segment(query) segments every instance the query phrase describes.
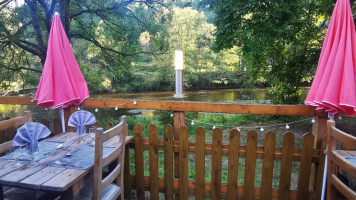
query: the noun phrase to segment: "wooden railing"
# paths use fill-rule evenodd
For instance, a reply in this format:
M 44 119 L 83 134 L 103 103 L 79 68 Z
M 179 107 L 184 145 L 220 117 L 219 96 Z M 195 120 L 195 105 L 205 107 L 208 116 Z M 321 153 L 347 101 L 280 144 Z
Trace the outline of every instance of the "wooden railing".
M 188 196 L 194 196 L 198 199 L 209 197 L 213 199 L 225 198 L 230 199 L 243 197 L 247 199 L 259 198 L 298 199 L 320 199 L 323 162 L 320 161 L 322 139 L 326 133 L 326 113 L 316 113 L 313 107 L 301 105 L 264 105 L 196 102 L 172 101 L 155 101 L 112 99 L 87 99 L 82 103 L 82 107 L 107 108 L 161 110 L 174 111 L 174 127 L 166 126 L 164 130 L 164 140 L 158 140 L 156 125 L 151 125 L 149 129 L 149 138 L 142 138 L 142 127 L 136 124 L 133 131 L 135 139 L 129 146 L 135 153 L 135 174 L 130 174 L 129 165 L 125 165 L 125 196 L 129 198 L 132 189 L 136 190 L 137 199 L 142 199 L 146 190 L 150 191 L 151 199 L 156 199 L 159 192 L 165 193 L 167 199 L 171 199 L 174 195 L 184 199 Z M 302 149 L 294 149 L 294 137 L 292 133 L 285 134 L 282 148 L 275 148 L 275 133 L 269 132 L 265 137 L 264 147 L 257 147 L 257 133 L 253 131 L 248 132 L 246 145 L 239 145 L 239 131 L 231 130 L 229 144 L 222 144 L 221 129 L 214 129 L 212 144 L 206 144 L 204 138 L 204 129 L 200 128 L 196 130 L 196 142 L 189 142 L 187 138 L 188 131 L 181 119 L 186 111 L 197 112 L 225 113 L 269 115 L 314 116 L 316 122 L 313 125 L 312 134 L 304 135 Z M 204 159 L 195 159 L 196 180 L 188 180 L 188 157 L 189 153 L 201 158 L 211 154 L 212 160 L 211 182 L 205 183 Z M 0 97 L 0 104 L 34 105 L 30 98 L 24 97 Z M 280 179 L 278 188 L 271 188 L 272 172 L 274 160 L 281 160 Z M 255 175 L 254 170 L 257 158 L 263 160 L 262 187 L 255 187 L 254 182 Z M 292 162 L 299 162 L 298 183 L 296 191 L 290 189 L 290 181 Z M 221 156 L 228 156 L 228 178 L 227 183 L 221 183 Z M 237 186 L 238 166 L 243 164 L 237 158 L 245 158 L 244 186 Z M 159 166 L 157 160 L 159 151 L 164 151 L 164 177 L 158 177 Z M 149 176 L 144 176 L 143 151 L 149 151 Z M 65 110 L 66 118 L 75 111 L 74 107 Z M 126 159 L 129 159 L 129 151 L 126 151 Z

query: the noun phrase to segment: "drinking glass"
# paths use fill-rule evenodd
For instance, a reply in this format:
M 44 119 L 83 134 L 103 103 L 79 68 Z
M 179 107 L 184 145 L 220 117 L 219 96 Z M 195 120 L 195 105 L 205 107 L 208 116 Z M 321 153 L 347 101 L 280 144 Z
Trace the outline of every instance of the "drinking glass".
M 92 139 L 91 145 L 93 145 L 94 147 L 95 143 L 95 130 L 96 128 L 97 127 L 93 126 L 89 128 L 89 134 Z
M 19 156 L 20 157 L 22 153 L 21 151 L 21 147 L 19 146 L 11 146 L 7 152 L 8 153 L 6 153 L 8 157 L 13 157 L 15 161 L 16 161 L 14 165 L 17 167 L 22 166 L 22 164 L 20 162 Z
M 35 161 L 35 156 L 37 151 L 38 153 L 38 148 L 33 152 L 32 152 L 28 149 L 26 147 L 26 151 L 28 155 L 30 158 L 31 162 L 29 163 L 33 164 L 37 163 Z

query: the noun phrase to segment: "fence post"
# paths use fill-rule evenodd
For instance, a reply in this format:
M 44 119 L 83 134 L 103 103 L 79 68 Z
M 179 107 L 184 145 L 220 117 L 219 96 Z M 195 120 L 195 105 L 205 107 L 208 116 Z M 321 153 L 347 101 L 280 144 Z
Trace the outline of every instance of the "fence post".
M 312 127 L 312 134 L 313 134 L 315 138 L 314 143 L 314 148 L 320 149 L 321 148 L 322 140 L 323 136 L 326 135 L 327 129 L 327 116 L 316 116 L 315 118 L 314 116 L 315 122 Z
M 183 126 L 185 126 L 185 112 L 179 111 L 174 111 L 173 121 L 174 125 L 174 139 L 175 141 L 179 141 L 179 128 Z M 174 170 L 175 178 L 179 179 L 179 154 L 180 153 L 176 152 L 174 154 Z M 179 195 L 177 195 L 176 194 L 175 199 L 179 199 Z
M 315 116 L 314 118 L 315 122 L 312 126 L 312 133 L 314 136 L 314 149 L 324 150 L 322 148 L 322 142 L 323 138 L 328 134 L 326 134 L 327 130 L 327 117 L 326 115 L 324 116 Z M 324 165 L 323 161 L 324 161 L 323 155 L 323 151 L 321 151 L 320 156 L 320 162 L 317 164 L 313 163 L 311 169 L 311 174 L 309 184 L 309 189 L 310 191 L 317 190 L 317 185 L 315 184 L 319 181 L 315 181 L 321 178 L 322 180 L 322 177 L 316 177 L 321 174 L 319 172 L 320 169 L 324 169 L 323 165 Z M 318 193 L 317 196 L 319 195 Z
M 143 130 L 141 125 L 139 124 L 135 124 L 134 127 L 134 140 L 135 148 L 134 146 L 135 156 L 135 173 L 136 195 L 136 199 L 140 200 L 144 200 L 145 198 L 145 194 L 144 175 L 144 166 L 143 147 L 143 138 L 142 134 Z
M 69 117 L 75 112 L 76 112 L 76 107 L 72 106 L 71 107 L 65 108 L 63 109 L 64 113 L 65 126 L 66 130 L 66 131 L 70 132 L 74 132 L 76 130 L 72 127 L 69 127 L 68 124 Z M 63 130 L 62 131 L 63 133 Z

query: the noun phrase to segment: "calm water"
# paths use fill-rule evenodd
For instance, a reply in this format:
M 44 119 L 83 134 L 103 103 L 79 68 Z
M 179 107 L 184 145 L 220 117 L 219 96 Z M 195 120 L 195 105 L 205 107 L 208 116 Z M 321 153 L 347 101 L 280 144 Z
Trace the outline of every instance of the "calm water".
M 231 89 L 226 89 L 222 90 L 212 90 L 190 91 L 184 92 L 187 97 L 183 100 L 186 101 L 219 102 L 249 103 L 267 103 L 267 104 L 271 102 L 272 96 L 268 94 L 268 89 L 255 89 L 251 90 Z M 18 116 L 26 110 L 31 110 L 35 119 L 41 119 L 46 118 L 50 120 L 54 118 L 58 118 L 58 109 L 54 110 L 46 110 L 37 106 L 6 105 L 0 105 L 0 118 Z M 169 92 L 149 92 L 135 93 L 107 94 L 91 95 L 91 97 L 100 98 L 117 98 L 126 99 L 149 100 L 174 100 L 172 97 L 175 92 L 171 91 Z M 102 108 L 95 115 L 100 118 L 102 116 L 112 116 L 114 117 L 123 115 L 146 116 L 154 116 L 153 111 L 149 110 L 124 110 L 116 111 L 110 108 Z M 302 88 L 302 92 L 301 101 L 304 101 L 307 95 L 309 88 Z M 94 113 L 94 108 L 84 108 L 87 110 Z
M 268 89 L 254 89 L 250 90 L 236 89 L 225 89 L 223 90 L 210 90 L 190 91 L 184 92 L 187 97 L 183 100 L 188 101 L 192 101 L 215 102 L 225 102 L 248 103 L 271 103 L 272 96 L 268 93 Z M 94 95 L 95 97 L 102 98 L 116 98 L 127 99 L 150 100 L 173 100 L 172 95 L 173 97 L 174 91 L 168 92 L 152 92 L 132 93 L 112 94 L 108 94 Z M 302 95 L 300 99 L 302 102 L 306 98 L 309 88 L 302 88 Z

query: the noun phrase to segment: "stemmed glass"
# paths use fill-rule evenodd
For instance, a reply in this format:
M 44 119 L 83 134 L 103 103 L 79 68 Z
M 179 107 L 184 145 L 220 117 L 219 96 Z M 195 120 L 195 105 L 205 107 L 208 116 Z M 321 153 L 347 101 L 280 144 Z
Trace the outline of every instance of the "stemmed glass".
M 23 165 L 20 163 L 20 159 L 19 159 L 22 153 L 21 148 L 20 146 L 11 146 L 7 152 L 6 154 L 10 157 L 12 156 L 16 162 L 14 165 L 17 167 L 19 167 Z
M 93 145 L 94 147 L 95 143 L 95 131 L 96 127 L 94 126 L 93 126 L 89 128 L 89 135 L 92 139 L 91 145 Z
M 38 146 L 37 149 L 36 149 L 33 151 L 29 150 L 31 149 L 26 148 L 27 154 L 30 156 L 31 162 L 29 163 L 34 164 L 35 162 L 35 156 L 39 151 L 38 150 Z

